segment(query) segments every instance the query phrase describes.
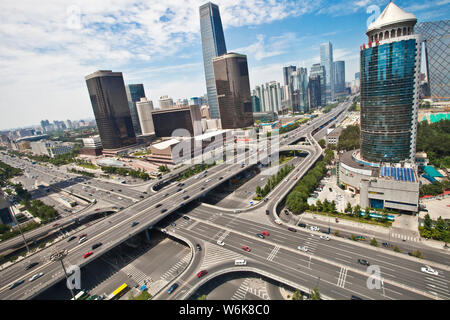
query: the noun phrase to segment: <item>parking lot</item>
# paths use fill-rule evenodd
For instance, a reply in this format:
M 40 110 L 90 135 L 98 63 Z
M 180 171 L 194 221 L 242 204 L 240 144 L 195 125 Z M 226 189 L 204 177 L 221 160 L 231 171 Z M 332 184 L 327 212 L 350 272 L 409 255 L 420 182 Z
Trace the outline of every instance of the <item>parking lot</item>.
M 344 212 L 348 202 L 353 206 L 352 207 L 360 203 L 359 194 L 356 194 L 353 198 L 351 191 L 343 190 L 338 187 L 336 183 L 336 176 L 332 174 L 329 178 L 325 178 L 321 180 L 320 184 L 325 185 L 321 191 L 317 191 L 318 197 L 314 197 L 322 202 L 326 199 L 330 202 L 334 200 L 336 204 L 337 211 Z
M 424 218 L 427 213 L 430 215 L 431 219 L 436 220 L 440 217 L 442 217 L 442 219 L 450 219 L 450 197 L 446 197 L 448 198 L 438 199 L 425 200 L 421 203 L 426 206 L 426 210 L 428 210 L 428 212 L 421 211 L 420 214 L 420 218 Z

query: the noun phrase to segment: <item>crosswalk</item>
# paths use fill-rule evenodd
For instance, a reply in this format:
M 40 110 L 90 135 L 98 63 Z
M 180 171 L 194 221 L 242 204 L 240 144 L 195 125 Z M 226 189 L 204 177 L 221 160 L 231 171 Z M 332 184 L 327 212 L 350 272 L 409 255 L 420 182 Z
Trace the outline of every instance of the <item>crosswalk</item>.
M 432 294 L 440 298 L 448 300 L 450 297 L 449 289 L 444 275 L 441 272 L 438 276 L 430 275 L 429 275 L 425 277 L 425 281 L 428 291 Z
M 338 286 L 342 288 L 346 287 L 345 286 L 345 283 L 347 275 L 347 273 L 348 269 L 345 267 L 341 267 L 337 283 L 337 287 Z
M 304 245 L 308 248 L 308 252 L 311 254 L 312 254 L 316 251 L 318 243 L 320 242 L 319 236 L 311 234 L 309 234 L 308 238 L 305 240 Z
M 418 242 L 420 241 L 420 237 L 418 237 L 410 236 L 398 233 L 391 233 L 391 237 L 407 241 Z
M 246 295 L 249 289 L 249 286 L 248 286 L 250 279 L 248 278 L 246 278 L 241 284 L 240 286 L 233 295 L 230 299 L 231 300 L 245 300 Z
M 278 252 L 280 248 L 279 246 L 275 246 L 272 250 L 267 258 L 268 261 L 273 261 L 274 258 Z
M 184 270 L 186 266 L 187 266 L 189 262 L 191 257 L 191 253 L 190 252 L 187 254 L 179 261 L 169 269 L 162 275 L 161 274 L 161 279 L 165 280 L 170 281 L 177 275 L 180 273 L 180 270 Z
M 203 262 L 202 261 L 201 269 L 206 269 L 214 265 L 225 262 L 231 262 L 237 259 L 242 259 L 245 257 L 240 254 L 227 249 L 216 244 L 212 244 L 207 242 L 205 245 L 205 254 Z
M 221 242 L 228 236 L 230 232 L 229 230 L 225 230 L 225 232 L 220 236 L 219 237 L 217 240 L 218 243 L 220 241 Z
M 128 277 L 132 279 L 140 286 L 144 285 L 145 284 L 144 280 L 149 281 L 150 281 L 150 277 L 143 272 L 132 264 L 129 264 L 120 270 L 127 274 Z

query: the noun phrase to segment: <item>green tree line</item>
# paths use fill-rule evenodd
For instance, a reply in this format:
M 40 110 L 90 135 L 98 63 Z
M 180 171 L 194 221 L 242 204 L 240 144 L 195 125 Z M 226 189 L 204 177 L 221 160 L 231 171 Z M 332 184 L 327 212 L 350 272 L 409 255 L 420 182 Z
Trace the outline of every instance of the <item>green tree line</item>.
M 151 179 L 148 173 L 147 173 L 142 170 L 137 170 L 126 168 L 120 168 L 109 166 L 102 166 L 101 168 L 103 172 L 111 174 L 115 174 L 123 176 L 131 176 L 137 178 L 144 179 L 142 180 L 147 180 Z
M 286 165 L 280 169 L 277 173 L 277 174 L 271 176 L 266 183 L 266 185 L 262 188 L 259 186 L 256 187 L 256 193 L 259 198 L 263 198 L 269 194 L 271 190 L 273 190 L 278 183 L 279 183 L 293 170 L 294 166 L 292 165 Z

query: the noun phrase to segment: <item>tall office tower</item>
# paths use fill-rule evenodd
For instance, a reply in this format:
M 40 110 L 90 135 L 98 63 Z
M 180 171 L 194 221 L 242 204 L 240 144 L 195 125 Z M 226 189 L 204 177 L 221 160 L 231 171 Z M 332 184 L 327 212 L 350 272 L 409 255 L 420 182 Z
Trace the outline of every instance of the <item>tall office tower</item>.
M 247 62 L 247 56 L 235 53 L 229 53 L 212 59 L 213 63 L 219 107 L 222 129 L 234 129 L 247 127 L 253 125 L 253 116 L 251 95 Z
M 153 133 L 154 133 L 154 128 L 152 116 L 151 112 L 154 110 L 153 104 L 151 100 L 150 101 L 145 97 L 141 97 L 140 101 L 136 102 L 136 107 L 142 133 L 142 135 L 147 135 Z
M 251 96 L 252 106 L 252 112 L 261 112 L 261 106 L 259 97 L 255 95 L 253 95 Z
M 143 84 L 129 84 L 125 86 L 130 112 L 135 134 L 138 135 L 142 134 L 142 132 L 136 108 L 136 103 L 138 100 L 139 102 L 142 97 L 145 97 L 145 93 Z
M 315 76 L 310 76 L 308 86 L 308 90 L 309 104 L 311 109 L 317 108 L 321 106 L 321 86 L 322 88 L 321 81 L 321 77 L 318 75 L 313 75 Z
M 333 52 L 333 48 L 331 42 L 327 42 L 320 45 L 320 58 L 321 62 L 320 63 L 325 69 L 325 74 L 326 96 L 326 103 L 330 103 L 334 98 L 334 75 Z
M 391 1 L 380 15 L 368 28 L 366 32 L 369 40 L 368 46 L 363 45 L 360 52 L 361 88 L 361 156 L 372 163 L 383 162 L 398 162 L 406 160 L 414 161 L 416 144 L 421 46 L 420 35 L 414 34 L 414 26 L 417 20 L 413 14 L 405 12 Z
M 124 83 L 123 77 L 121 72 L 113 72 L 110 70 L 100 70 L 85 77 L 86 82 L 92 106 L 102 143 L 104 149 L 109 150 L 121 149 L 136 144 L 136 138 L 133 126 Z
M 282 110 L 281 109 L 281 90 L 280 83 L 276 81 L 272 81 L 268 83 L 266 83 L 264 90 L 264 99 L 265 105 L 264 112 L 269 112 L 271 111 L 277 113 Z
M 197 105 L 190 105 L 192 106 L 176 107 L 163 110 L 156 110 L 152 111 L 152 116 L 155 134 L 158 137 L 169 137 L 176 133 L 176 129 L 186 129 L 192 136 L 196 136 L 202 134 L 201 118 L 200 107 Z
M 291 84 L 290 80 L 290 76 L 292 72 L 296 71 L 296 66 L 290 65 L 292 66 L 283 67 L 283 75 L 284 85 L 289 85 Z
M 431 95 L 432 99 L 445 100 L 450 100 L 450 67 L 449 63 L 450 59 L 450 47 L 449 43 L 450 35 L 450 20 L 440 20 L 442 21 L 418 23 L 415 27 L 415 33 L 420 34 L 425 44 L 426 62 L 428 83 L 430 87 Z
M 334 89 L 336 93 L 340 93 L 344 92 L 345 88 L 345 61 L 335 61 L 334 64 L 334 69 L 335 75 L 334 79 L 335 83 L 335 89 Z
M 320 89 L 321 95 L 321 106 L 325 106 L 326 104 L 326 72 L 324 67 L 320 64 L 313 64 L 310 71 L 310 77 L 314 78 L 314 77 L 318 76 L 320 77 L 321 87 L 321 91 Z
M 166 94 L 165 96 L 161 96 L 158 101 L 159 103 L 160 109 L 168 109 L 173 107 L 174 106 L 173 99 L 168 97 Z
M 215 84 L 214 72 L 212 59 L 227 53 L 226 47 L 220 14 L 218 6 L 210 2 L 209 2 L 199 7 L 200 15 L 200 24 L 202 44 L 203 58 L 207 91 L 209 109 L 211 118 L 220 118 L 219 108 Z
M 298 70 L 291 73 L 292 91 L 292 99 L 293 111 L 302 112 L 306 112 L 309 110 L 308 95 L 308 82 L 307 69 L 300 67 Z

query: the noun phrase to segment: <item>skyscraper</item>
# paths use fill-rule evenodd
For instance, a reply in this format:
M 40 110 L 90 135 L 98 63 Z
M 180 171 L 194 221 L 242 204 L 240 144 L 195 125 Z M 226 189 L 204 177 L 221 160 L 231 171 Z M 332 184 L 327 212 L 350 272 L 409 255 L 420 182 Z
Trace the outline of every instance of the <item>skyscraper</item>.
M 296 66 L 290 65 L 292 66 L 283 67 L 283 75 L 284 85 L 289 85 L 291 84 L 290 80 L 290 76 L 292 72 L 296 71 Z
M 320 58 L 321 62 L 320 63 L 325 69 L 326 103 L 330 103 L 334 98 L 334 75 L 333 52 L 333 48 L 331 42 L 327 42 L 320 45 Z
M 366 32 L 369 40 L 369 46 L 363 45 L 360 52 L 361 88 L 361 157 L 373 163 L 382 162 L 398 162 L 408 160 L 414 161 L 416 144 L 421 46 L 420 36 L 414 33 L 414 26 L 417 20 L 413 14 L 407 13 L 394 4 L 390 2 L 381 14 L 368 28 Z
M 308 89 L 309 105 L 311 109 L 317 108 L 321 106 L 321 86 L 322 88 L 321 81 L 321 77 L 318 75 L 313 75 L 315 76 L 310 76 L 308 85 Z
M 307 69 L 300 67 L 295 71 L 291 73 L 292 91 L 292 101 L 293 111 L 302 112 L 306 112 L 309 110 L 308 95 L 308 82 Z
M 246 55 L 234 53 L 229 53 L 212 59 L 213 63 L 216 85 L 222 129 L 234 129 L 247 127 L 253 125 L 253 117 L 252 104 Z
M 218 6 L 210 2 L 209 2 L 199 7 L 200 15 L 200 24 L 202 45 L 204 68 L 210 114 L 211 118 L 218 118 L 220 117 L 214 74 L 212 59 L 226 53 L 226 47 L 220 14 Z
M 135 134 L 138 135 L 142 134 L 138 114 L 136 108 L 136 103 L 138 100 L 139 102 L 142 97 L 145 97 L 145 93 L 143 84 L 129 84 L 125 86 L 130 112 Z
M 136 102 L 136 107 L 142 132 L 143 135 L 147 135 L 151 133 L 154 133 L 154 128 L 152 116 L 151 112 L 154 110 L 152 101 L 150 101 L 145 97 L 141 97 L 140 101 Z
M 335 61 L 334 64 L 334 69 L 335 75 L 334 79 L 335 83 L 335 89 L 334 89 L 336 93 L 340 93 L 344 92 L 345 88 L 345 61 Z
M 102 143 L 104 149 L 111 150 L 119 149 L 136 144 L 136 138 L 133 126 L 124 83 L 123 77 L 121 72 L 113 72 L 110 70 L 100 70 L 85 77 L 86 82 L 92 106 Z
M 174 106 L 173 99 L 168 97 L 166 94 L 165 96 L 161 96 L 158 101 L 159 103 L 160 109 L 168 109 Z
M 449 63 L 450 59 L 450 47 L 449 43 L 450 35 L 450 20 L 441 20 L 443 21 L 427 22 L 420 23 L 415 26 L 415 32 L 421 35 L 425 43 L 426 56 L 427 76 L 432 98 L 443 100 L 450 100 L 450 67 Z
M 320 64 L 313 64 L 310 71 L 310 76 L 311 78 L 320 77 L 320 81 L 321 89 L 320 88 L 321 96 L 321 102 L 320 106 L 325 106 L 326 104 L 326 76 L 326 72 L 324 67 Z

